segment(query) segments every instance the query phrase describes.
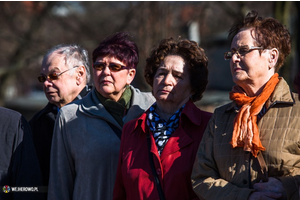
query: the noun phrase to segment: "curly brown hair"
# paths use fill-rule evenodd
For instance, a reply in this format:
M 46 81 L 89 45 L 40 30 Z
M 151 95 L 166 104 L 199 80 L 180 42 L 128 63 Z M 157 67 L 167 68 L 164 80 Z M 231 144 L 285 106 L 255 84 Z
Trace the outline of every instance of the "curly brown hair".
M 145 80 L 152 88 L 153 84 L 153 80 L 157 70 L 160 66 L 165 57 L 169 55 L 177 55 L 182 57 L 187 65 L 189 73 L 190 84 L 192 89 L 193 94 L 190 99 L 194 102 L 200 100 L 204 91 L 205 91 L 208 81 L 208 69 L 207 67 L 208 63 L 208 59 L 203 49 L 195 42 L 187 39 L 183 39 L 179 37 L 175 39 L 171 38 L 164 39 L 160 41 L 159 45 L 152 50 L 149 57 L 146 60 L 146 65 L 144 73 Z
M 257 11 L 251 11 L 246 15 L 244 19 L 239 19 L 231 28 L 228 36 L 231 42 L 236 34 L 245 29 L 253 28 L 254 32 L 253 31 L 253 36 L 258 46 L 262 46 L 264 49 L 277 48 L 279 52 L 279 56 L 275 68 L 276 73 L 283 65 L 287 56 L 288 56 L 291 50 L 291 41 L 290 34 L 286 27 L 277 20 L 273 18 L 265 18 L 259 17 Z M 261 52 L 264 50 L 260 50 L 260 54 Z

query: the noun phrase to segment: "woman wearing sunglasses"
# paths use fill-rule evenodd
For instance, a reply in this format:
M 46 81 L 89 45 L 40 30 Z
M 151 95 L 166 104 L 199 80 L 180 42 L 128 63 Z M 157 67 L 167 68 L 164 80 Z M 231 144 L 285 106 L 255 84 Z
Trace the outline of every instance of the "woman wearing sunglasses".
M 208 71 L 207 67 L 208 61 L 203 49 L 199 47 L 196 42 L 185 39 L 178 38 L 178 39 L 169 38 L 161 41 L 159 45 L 152 51 L 146 63 L 145 76 L 147 82 L 152 88 L 152 92 L 156 101 L 141 117 L 126 124 L 123 130 L 121 144 L 117 176 L 114 191 L 114 200 L 128 199 L 132 200 L 161 199 L 173 200 L 177 199 L 184 200 L 198 199 L 192 188 L 190 178 L 194 160 L 202 135 L 211 116 L 211 113 L 204 112 L 197 108 L 193 102 L 200 100 L 208 82 Z
M 144 93 L 130 85 L 134 78 L 138 61 L 138 49 L 135 43 L 131 41 L 129 35 L 121 32 L 108 37 L 102 41 L 93 53 L 93 77 L 95 89 L 90 92 L 86 97 L 62 108 L 59 114 L 54 131 L 51 155 L 51 165 L 48 197 L 51 199 L 69 200 L 70 199 L 92 199 L 111 200 L 112 196 L 116 173 L 122 128 L 125 123 L 141 115 L 155 101 L 151 93 Z
M 230 93 L 230 98 L 233 102 L 216 109 L 201 142 L 197 155 L 192 176 L 193 187 L 200 199 L 229 200 L 236 199 L 247 200 L 267 199 L 265 200 L 280 199 L 299 200 L 300 166 L 300 105 L 297 93 L 292 93 L 286 81 L 277 73 L 284 63 L 291 50 L 291 41 L 289 32 L 280 22 L 273 18 L 260 18 L 257 12 L 251 11 L 242 21 L 238 21 L 230 30 L 231 42 L 231 51 L 225 53 L 225 59 L 230 60 L 230 68 L 235 85 Z

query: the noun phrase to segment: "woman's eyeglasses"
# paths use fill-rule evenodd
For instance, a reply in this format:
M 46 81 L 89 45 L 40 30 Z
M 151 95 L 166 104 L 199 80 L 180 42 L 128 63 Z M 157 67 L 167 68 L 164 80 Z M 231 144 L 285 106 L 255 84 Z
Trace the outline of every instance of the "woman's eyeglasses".
M 59 76 L 68 71 L 77 67 L 79 66 L 75 66 L 71 68 L 59 73 L 55 72 L 50 74 L 46 76 L 47 75 L 42 75 L 38 77 L 39 82 L 43 83 L 44 82 L 48 79 L 52 80 L 51 81 L 53 80 L 57 80 Z
M 104 62 L 96 62 L 93 64 L 93 68 L 99 71 L 101 71 L 105 69 L 107 65 L 108 67 L 111 70 L 109 71 L 116 72 L 117 72 L 124 69 L 129 69 L 129 67 L 124 66 L 120 64 L 114 63 L 110 63 L 108 64 Z
M 236 50 L 234 49 L 228 52 L 225 52 L 224 55 L 224 59 L 226 60 L 230 60 L 234 54 L 236 54 L 240 57 L 241 56 L 243 56 L 253 50 L 259 50 L 264 48 L 262 47 L 250 47 L 246 45 L 244 46 L 238 47 Z

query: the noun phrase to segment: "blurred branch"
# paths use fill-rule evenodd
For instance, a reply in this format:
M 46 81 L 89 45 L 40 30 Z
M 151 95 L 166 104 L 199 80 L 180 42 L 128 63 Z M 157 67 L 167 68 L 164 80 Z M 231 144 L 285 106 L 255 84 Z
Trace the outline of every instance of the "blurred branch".
M 239 7 L 239 9 L 233 8 L 231 4 L 227 4 L 229 3 L 225 1 L 217 1 L 212 3 L 217 3 L 224 11 L 227 15 L 234 19 L 235 19 L 239 16 L 243 16 L 242 17 L 248 12 L 246 6 L 245 2 L 241 1 L 242 2 L 236 2 Z
M 41 26 L 43 20 L 55 4 L 55 2 L 47 2 L 46 1 L 45 6 L 41 12 L 39 12 L 32 16 L 31 23 L 29 27 L 29 28 L 20 41 L 19 44 L 15 50 L 11 55 L 8 60 L 8 67 L 2 67 L 0 70 L 1 83 L 0 86 L 0 98 L 3 99 L 4 91 L 3 87 L 4 89 L 6 86 L 6 82 L 10 76 L 12 74 L 26 67 L 27 66 L 23 64 L 26 60 L 24 56 L 25 52 L 28 51 L 29 47 L 32 45 L 32 41 L 33 35 Z
M 72 16 L 72 19 L 77 22 L 75 23 L 80 25 L 78 26 L 81 27 L 77 30 L 80 34 L 79 30 L 80 31 L 84 30 L 85 35 L 88 35 L 90 37 L 94 36 L 95 33 L 93 27 L 88 25 L 83 19 L 83 18 L 78 15 L 74 14 Z M 73 27 L 72 27 L 71 22 L 70 24 L 67 18 L 67 21 L 66 21 L 62 19 L 58 19 L 57 21 L 64 29 L 68 29 L 72 31 L 77 31 L 73 29 L 75 28 Z M 76 13 L 72 8 L 72 7 L 67 4 L 62 2 L 61 4 L 67 8 L 71 11 L 71 13 Z
M 16 61 L 14 60 L 19 60 L 27 50 L 29 48 L 27 47 L 31 45 L 33 35 L 41 26 L 43 20 L 56 3 L 54 2 L 46 2 L 44 9 L 39 13 L 35 16 L 33 16 L 31 22 L 30 26 L 28 30 L 24 35 L 22 40 L 18 47 L 12 55 L 10 59 L 10 63 L 14 63 Z
M 11 12 L 11 11 L 7 3 L 8 2 L 0 2 L 0 14 L 2 19 L 6 19 L 2 21 L 7 25 L 8 29 L 9 28 L 11 33 L 17 36 L 19 36 L 17 31 L 14 30 L 17 30 L 17 27 L 13 21 L 13 15 L 8 14 Z
M 135 16 L 137 9 L 138 11 L 141 7 L 142 6 L 140 2 L 136 2 L 137 4 L 137 6 L 134 6 L 132 2 L 130 2 L 131 6 L 130 4 L 129 9 L 125 15 L 125 16 L 123 20 L 123 21 L 119 27 L 115 28 L 115 31 L 113 32 L 119 32 L 117 31 L 123 30 L 127 28 L 129 23 L 131 22 L 132 18 L 137 17 Z

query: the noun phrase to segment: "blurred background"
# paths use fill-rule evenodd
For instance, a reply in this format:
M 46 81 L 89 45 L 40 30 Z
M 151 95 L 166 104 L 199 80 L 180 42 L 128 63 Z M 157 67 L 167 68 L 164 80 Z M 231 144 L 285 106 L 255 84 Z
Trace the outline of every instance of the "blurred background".
M 274 17 L 288 27 L 292 37 L 292 52 L 279 74 L 284 77 L 293 89 L 293 80 L 299 69 L 299 27 L 300 2 L 260 1 L 232 1 L 228 2 L 222 1 L 193 1 L 189 2 L 171 1 L 154 1 L 90 2 L 70 1 L 52 2 L 25 1 L 27 2 L 0 2 L 0 105 L 19 111 L 29 120 L 35 113 L 46 105 L 47 101 L 42 89 L 42 84 L 38 82 L 37 77 L 40 73 L 40 67 L 43 56 L 48 49 L 60 43 L 77 43 L 89 51 L 90 63 L 92 52 L 104 37 L 120 31 L 127 31 L 132 35 L 139 48 L 140 54 L 140 60 L 136 76 L 133 85 L 143 91 L 150 91 L 149 87 L 144 80 L 143 71 L 146 59 L 154 45 L 164 38 L 181 36 L 198 42 L 200 46 L 204 48 L 209 59 L 209 83 L 203 99 L 196 103 L 201 109 L 213 112 L 215 107 L 229 102 L 229 92 L 233 85 L 228 62 L 223 59 L 224 52 L 230 50 L 230 44 L 227 38 L 228 30 L 239 16 L 244 16 L 251 10 L 255 10 L 263 17 Z

